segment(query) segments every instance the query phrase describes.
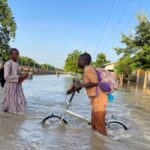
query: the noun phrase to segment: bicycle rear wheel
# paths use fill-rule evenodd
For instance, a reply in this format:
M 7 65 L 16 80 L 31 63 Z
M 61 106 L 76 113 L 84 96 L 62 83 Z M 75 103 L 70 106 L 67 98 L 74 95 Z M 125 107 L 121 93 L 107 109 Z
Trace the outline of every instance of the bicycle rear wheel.
M 121 129 L 128 130 L 127 126 L 123 123 L 118 121 L 108 121 L 110 122 L 106 122 L 108 123 L 106 124 L 108 128 L 113 129 Z
M 61 118 L 63 117 L 56 114 L 52 114 L 48 116 L 42 120 L 42 124 L 45 125 L 46 124 L 50 125 L 53 124 L 57 124 L 61 122 L 64 122 L 62 123 L 67 124 L 67 121 L 63 118 Z

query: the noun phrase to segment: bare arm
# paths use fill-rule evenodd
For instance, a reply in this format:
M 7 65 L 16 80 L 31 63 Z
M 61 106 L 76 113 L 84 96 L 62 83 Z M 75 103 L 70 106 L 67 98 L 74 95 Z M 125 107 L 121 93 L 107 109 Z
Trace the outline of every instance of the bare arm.
M 77 88 L 90 88 L 94 87 L 98 85 L 98 83 L 94 83 L 91 82 L 87 83 L 84 84 L 84 83 L 77 84 L 76 87 Z

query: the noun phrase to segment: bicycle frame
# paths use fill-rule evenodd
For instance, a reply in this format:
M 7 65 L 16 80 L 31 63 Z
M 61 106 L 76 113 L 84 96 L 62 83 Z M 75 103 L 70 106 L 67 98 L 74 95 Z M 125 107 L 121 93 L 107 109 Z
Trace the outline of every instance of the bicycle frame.
M 69 110 L 69 108 L 73 99 L 74 96 L 76 92 L 77 91 L 73 92 L 71 96 L 68 104 L 67 105 L 65 111 L 64 109 L 64 114 L 62 116 L 62 120 L 64 118 L 65 114 L 68 114 L 72 116 L 82 120 L 88 123 L 89 124 L 90 123 L 90 119 L 78 114 L 74 112 Z
M 66 113 L 73 116 L 77 118 L 85 121 L 85 122 L 90 123 L 90 119 L 87 118 L 78 114 L 68 110 L 66 110 L 65 113 Z

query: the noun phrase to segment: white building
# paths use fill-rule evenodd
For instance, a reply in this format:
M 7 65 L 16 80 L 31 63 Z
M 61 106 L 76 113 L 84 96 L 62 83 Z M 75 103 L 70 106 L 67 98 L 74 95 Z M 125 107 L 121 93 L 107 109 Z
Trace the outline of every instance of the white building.
M 115 64 L 117 63 L 109 63 L 105 64 L 101 67 L 109 71 L 114 72 L 115 68 Z

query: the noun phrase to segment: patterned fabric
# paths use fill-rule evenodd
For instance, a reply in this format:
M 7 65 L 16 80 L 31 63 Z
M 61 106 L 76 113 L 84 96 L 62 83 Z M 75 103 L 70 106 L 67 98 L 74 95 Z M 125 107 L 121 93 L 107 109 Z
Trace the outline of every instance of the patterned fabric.
M 96 69 L 97 74 L 98 78 L 99 84 L 100 87 L 103 92 L 111 93 L 112 92 L 118 88 L 118 85 L 114 77 L 111 72 L 108 71 L 104 69 L 100 68 L 98 69 Z
M 7 62 L 6 62 L 4 66 L 4 77 L 6 81 L 4 88 L 5 93 L 4 100 L 2 106 L 2 111 L 5 112 L 10 112 L 12 113 L 21 112 L 25 111 L 26 103 L 25 98 L 23 93 L 22 84 L 20 83 L 18 83 L 19 77 L 19 65 L 18 63 L 11 60 Z

